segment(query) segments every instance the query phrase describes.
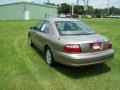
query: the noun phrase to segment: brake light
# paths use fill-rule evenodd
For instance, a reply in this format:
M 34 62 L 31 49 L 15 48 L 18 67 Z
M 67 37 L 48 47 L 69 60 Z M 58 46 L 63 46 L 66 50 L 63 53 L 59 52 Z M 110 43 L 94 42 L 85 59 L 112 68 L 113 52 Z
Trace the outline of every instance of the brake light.
M 81 50 L 80 45 L 76 44 L 67 44 L 69 45 L 65 45 L 64 48 L 64 52 L 70 52 L 75 53 L 73 52 L 77 53 L 75 52 L 81 52 Z
M 112 47 L 112 42 L 109 42 L 109 47 L 107 47 L 111 49 Z

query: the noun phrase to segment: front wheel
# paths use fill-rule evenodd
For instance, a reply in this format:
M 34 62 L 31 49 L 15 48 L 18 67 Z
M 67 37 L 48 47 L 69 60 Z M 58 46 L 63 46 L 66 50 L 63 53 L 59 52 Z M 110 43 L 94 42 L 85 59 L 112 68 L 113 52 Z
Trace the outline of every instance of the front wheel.
M 45 51 L 45 57 L 46 63 L 50 66 L 55 66 L 56 63 L 55 63 L 52 52 L 51 51 L 48 47 Z

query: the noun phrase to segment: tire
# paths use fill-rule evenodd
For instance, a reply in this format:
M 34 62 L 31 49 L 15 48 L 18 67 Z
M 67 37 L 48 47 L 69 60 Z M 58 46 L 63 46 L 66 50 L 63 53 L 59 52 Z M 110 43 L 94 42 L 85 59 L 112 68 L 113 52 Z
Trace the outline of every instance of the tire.
M 32 48 L 34 45 L 32 42 L 30 35 L 28 37 L 28 43 Z
M 55 66 L 56 65 L 56 61 L 55 63 L 54 58 L 51 50 L 49 49 L 51 48 L 46 48 L 45 53 L 45 57 L 46 63 L 50 66 Z

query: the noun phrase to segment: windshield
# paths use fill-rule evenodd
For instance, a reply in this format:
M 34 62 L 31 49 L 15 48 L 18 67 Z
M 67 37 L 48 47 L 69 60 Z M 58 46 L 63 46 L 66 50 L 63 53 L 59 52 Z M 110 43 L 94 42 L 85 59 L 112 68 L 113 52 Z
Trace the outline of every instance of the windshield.
M 95 30 L 94 32 L 89 26 L 84 23 L 80 21 L 57 21 L 59 22 L 55 22 L 56 27 L 60 33 L 60 34 L 65 35 L 84 35 L 95 34 Z

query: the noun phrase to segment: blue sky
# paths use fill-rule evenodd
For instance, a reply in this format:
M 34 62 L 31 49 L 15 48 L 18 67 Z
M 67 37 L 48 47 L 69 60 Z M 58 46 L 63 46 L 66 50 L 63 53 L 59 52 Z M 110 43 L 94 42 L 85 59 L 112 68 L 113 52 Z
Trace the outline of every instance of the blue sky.
M 109 0 L 88 0 L 90 1 L 89 4 L 90 5 L 91 5 L 95 8 L 105 8 L 107 5 L 107 1 Z M 33 1 L 37 3 L 42 3 L 48 1 L 46 0 L 0 0 L 0 4 L 11 3 L 16 2 L 29 1 Z M 59 3 L 67 3 L 71 4 L 72 3 L 76 3 L 76 0 L 49 0 L 50 2 Z M 119 7 L 120 9 L 120 0 L 110 0 L 110 6 L 112 6 Z M 82 5 L 83 5 L 83 0 L 79 0 L 79 4 Z

